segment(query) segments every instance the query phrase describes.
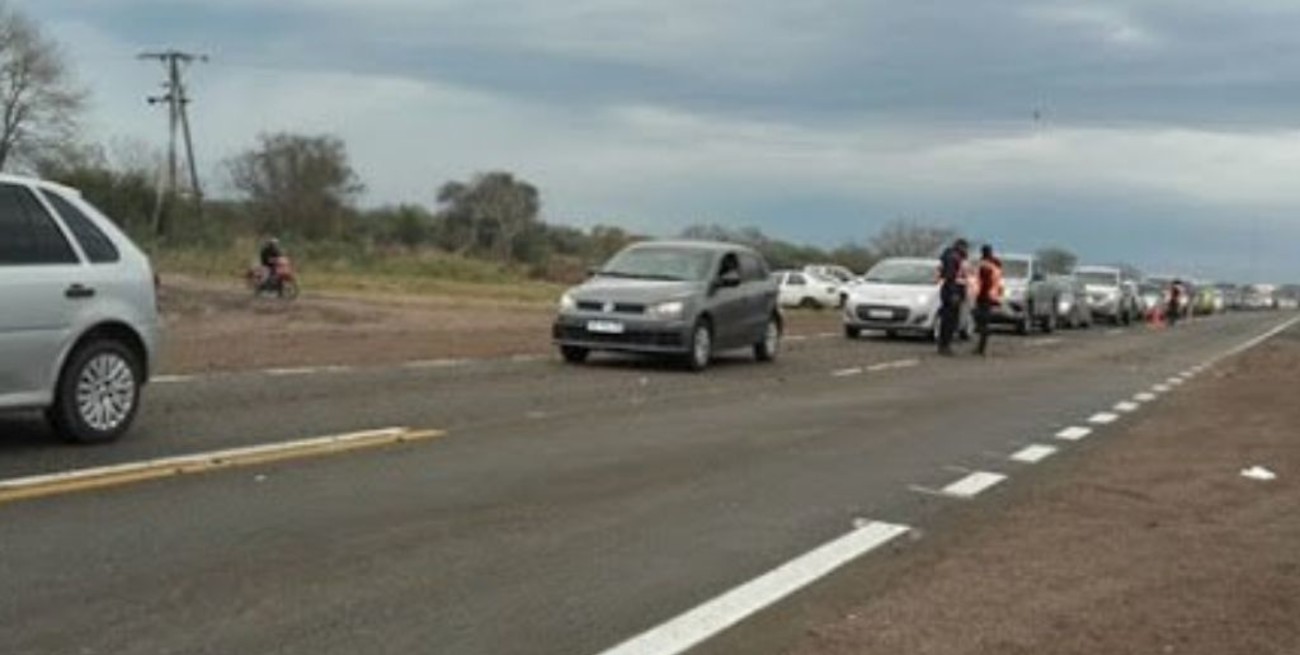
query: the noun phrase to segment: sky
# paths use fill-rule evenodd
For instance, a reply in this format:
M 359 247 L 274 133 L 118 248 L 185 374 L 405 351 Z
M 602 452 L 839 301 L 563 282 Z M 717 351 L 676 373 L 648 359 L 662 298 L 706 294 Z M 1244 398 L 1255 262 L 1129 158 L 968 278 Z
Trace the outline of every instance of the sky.
M 80 80 L 92 94 L 87 136 L 106 143 L 165 142 L 165 113 L 143 102 L 163 80 L 160 64 L 136 60 L 139 51 L 175 47 L 211 56 L 188 73 L 198 161 L 209 187 L 224 187 L 221 161 L 252 145 L 258 134 L 285 130 L 342 136 L 367 189 L 364 204 L 433 203 L 440 183 L 489 170 L 510 170 L 541 187 L 547 221 L 585 226 L 606 222 L 665 237 L 697 221 L 759 227 L 773 236 L 826 246 L 863 241 L 896 217 L 950 226 L 1012 252 L 1061 245 L 1096 263 L 1129 262 L 1147 271 L 1233 281 L 1300 281 L 1300 31 L 1300 4 L 1291 0 L 1087 0 L 563 0 L 9 0 L 63 44 Z

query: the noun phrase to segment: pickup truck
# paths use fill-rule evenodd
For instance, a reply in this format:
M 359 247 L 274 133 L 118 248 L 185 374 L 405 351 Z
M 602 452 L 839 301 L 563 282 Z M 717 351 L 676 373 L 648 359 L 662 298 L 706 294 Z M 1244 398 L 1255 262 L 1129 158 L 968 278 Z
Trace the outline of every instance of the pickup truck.
M 1013 325 L 1019 334 L 1029 334 L 1037 327 L 1048 333 L 1054 332 L 1058 327 L 1059 313 L 1058 308 L 1060 291 L 1058 286 L 1049 281 L 1037 257 L 1030 255 L 1007 254 L 1001 256 L 1005 291 L 1003 301 L 992 317 L 993 323 Z

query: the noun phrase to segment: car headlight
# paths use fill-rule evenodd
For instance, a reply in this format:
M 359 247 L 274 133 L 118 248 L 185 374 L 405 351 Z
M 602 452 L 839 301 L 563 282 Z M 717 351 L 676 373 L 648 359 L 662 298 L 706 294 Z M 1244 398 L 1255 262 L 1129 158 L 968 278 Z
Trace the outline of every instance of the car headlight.
M 685 310 L 685 303 L 682 301 L 669 301 L 647 307 L 647 315 L 653 318 L 667 320 L 677 320 L 683 318 Z
M 577 306 L 576 301 L 570 294 L 566 293 L 561 296 L 559 303 L 559 312 L 570 312 L 576 310 Z

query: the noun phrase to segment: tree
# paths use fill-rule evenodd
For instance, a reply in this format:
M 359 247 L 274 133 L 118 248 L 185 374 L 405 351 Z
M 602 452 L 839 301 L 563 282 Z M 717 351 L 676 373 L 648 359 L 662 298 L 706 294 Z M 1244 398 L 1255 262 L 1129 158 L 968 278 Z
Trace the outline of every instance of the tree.
M 1072 252 L 1064 248 L 1052 246 L 1039 249 L 1036 255 L 1044 271 L 1050 274 L 1064 275 L 1074 270 L 1079 258 Z
M 232 184 L 243 195 L 261 230 L 273 232 L 292 232 L 308 239 L 337 239 L 344 235 L 348 219 L 353 213 L 353 200 L 364 188 L 350 164 L 345 145 L 340 139 L 329 135 L 311 136 L 287 133 L 262 134 L 256 147 L 228 161 Z
M 438 201 L 443 205 L 438 215 L 443 224 L 443 245 L 461 254 L 473 251 L 489 251 L 506 262 L 513 258 L 517 238 L 537 222 L 541 207 L 540 193 L 536 187 L 508 172 L 495 171 L 476 175 L 469 182 L 451 181 L 444 184 L 438 192 Z
M 924 257 L 935 256 L 943 247 L 957 238 L 958 233 L 951 228 L 926 225 L 915 220 L 899 219 L 886 224 L 870 241 L 870 245 L 876 256 L 881 259 L 889 257 Z
M 26 161 L 46 147 L 70 141 L 78 129 L 78 119 L 84 107 L 84 93 L 74 82 L 70 69 L 58 44 L 46 37 L 35 23 L 6 3 L 0 2 L 0 172 L 17 161 Z

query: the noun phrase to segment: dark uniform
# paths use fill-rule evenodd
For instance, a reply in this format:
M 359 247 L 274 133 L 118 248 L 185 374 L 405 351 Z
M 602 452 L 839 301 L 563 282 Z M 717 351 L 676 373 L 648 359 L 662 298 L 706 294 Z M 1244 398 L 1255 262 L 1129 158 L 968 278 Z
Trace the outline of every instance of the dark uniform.
M 951 344 L 960 324 L 961 308 L 968 294 L 964 268 L 967 256 L 966 245 L 962 240 L 943 251 L 940 260 L 941 300 L 938 347 L 940 354 L 952 355 Z

